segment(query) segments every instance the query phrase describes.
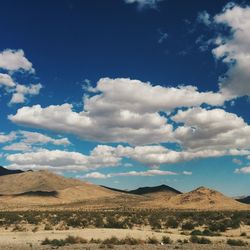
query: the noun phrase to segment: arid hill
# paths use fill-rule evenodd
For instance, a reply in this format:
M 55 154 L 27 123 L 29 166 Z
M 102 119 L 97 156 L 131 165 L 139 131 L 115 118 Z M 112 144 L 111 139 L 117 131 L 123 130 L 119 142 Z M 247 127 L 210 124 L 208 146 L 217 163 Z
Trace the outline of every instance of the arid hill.
M 155 187 L 147 187 L 141 188 L 131 191 L 125 191 L 104 187 L 81 181 L 76 179 L 68 178 L 46 171 L 34 171 L 0 176 L 0 210 L 27 209 L 103 209 L 132 208 L 153 208 L 176 209 L 207 210 L 250 210 L 250 206 L 236 201 L 216 191 L 201 187 L 191 192 L 182 194 L 178 191 L 170 187 L 163 185 Z
M 78 186 L 84 183 L 80 181 L 75 179 L 66 178 L 52 173 L 48 171 L 37 171 L 33 172 L 28 172 L 9 175 L 1 176 L 0 179 L 0 195 L 12 195 L 24 193 L 40 191 L 47 192 L 62 190 L 71 187 Z
M 168 202 L 168 206 L 169 208 L 180 209 L 187 209 L 208 210 L 239 210 L 250 209 L 250 207 L 244 204 L 242 204 L 238 202 L 231 198 L 227 197 L 221 193 L 217 191 L 203 187 L 200 187 L 190 192 L 178 195 L 170 198 Z
M 40 205 L 44 206 L 46 205 L 61 204 L 74 203 L 89 200 L 94 200 L 102 198 L 109 198 L 120 195 L 117 193 L 96 185 L 78 180 L 57 175 L 47 171 L 35 171 L 33 172 L 29 172 L 0 176 L 0 207 L 8 206 L 15 206 L 19 207 L 33 205 Z

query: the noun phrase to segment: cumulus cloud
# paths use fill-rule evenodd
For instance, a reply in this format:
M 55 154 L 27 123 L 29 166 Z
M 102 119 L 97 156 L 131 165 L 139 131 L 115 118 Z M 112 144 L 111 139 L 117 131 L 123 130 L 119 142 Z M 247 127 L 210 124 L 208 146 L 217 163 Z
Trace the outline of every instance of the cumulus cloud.
M 195 152 L 185 151 L 176 151 L 165 148 L 162 146 L 147 146 L 127 147 L 120 145 L 116 146 L 116 147 L 104 145 L 98 145 L 87 155 L 76 152 L 70 152 L 63 150 L 38 150 L 34 152 L 28 152 L 8 155 L 7 159 L 10 163 L 9 167 L 24 169 L 45 169 L 71 171 L 87 171 L 99 168 L 121 166 L 123 159 L 129 159 L 143 164 L 151 168 L 154 168 L 164 164 L 176 163 L 183 161 L 189 161 L 195 159 L 213 157 L 217 157 L 227 155 L 249 155 L 250 151 L 248 150 L 222 150 L 218 151 L 214 150 L 204 150 Z M 147 172 L 148 174 L 157 173 L 158 169 L 151 169 L 152 171 Z
M 11 93 L 12 95 L 10 102 L 10 104 L 23 103 L 26 101 L 28 96 L 30 97 L 39 94 L 42 87 L 41 83 L 36 84 L 32 84 L 28 85 L 20 84 L 13 80 L 12 76 L 14 72 L 19 70 L 26 71 L 34 73 L 35 72 L 30 61 L 24 56 L 23 50 L 13 50 L 7 49 L 0 53 L 0 68 L 9 72 L 7 73 L 0 73 L 0 87 L 4 86 L 7 93 Z
M 23 142 L 19 142 L 17 143 L 13 143 L 9 145 L 4 146 L 2 149 L 8 151 L 30 151 L 32 149 L 31 145 Z
M 133 4 L 137 4 L 138 8 L 138 9 L 142 10 L 140 9 L 149 8 L 153 8 L 153 9 L 157 8 L 157 4 L 162 1 L 164 0 L 123 0 L 126 2 L 124 3 Z
M 14 132 L 12 132 L 8 134 L 2 133 L 0 133 L 0 143 L 4 143 L 12 141 L 15 139 L 16 139 L 16 133 Z
M 186 148 L 190 150 L 195 150 L 210 149 L 221 150 L 237 148 L 240 149 L 249 148 L 250 140 L 250 126 L 240 117 L 235 114 L 227 112 L 222 109 L 215 109 L 209 110 L 195 107 L 184 111 L 179 110 L 176 115 L 171 118 L 176 122 L 184 125 L 178 127 L 175 131 L 175 138 Z
M 45 149 L 34 152 L 28 152 L 8 155 L 6 158 L 11 164 L 7 167 L 12 168 L 17 168 L 26 170 L 29 169 L 44 169 L 59 170 L 74 171 L 72 170 L 81 171 L 85 171 L 98 168 L 105 167 L 110 167 L 117 166 L 120 162 L 120 158 L 112 154 L 109 150 L 105 150 L 104 146 L 102 147 L 97 147 L 92 151 L 90 155 L 85 155 L 78 152 L 70 152 L 62 150 L 49 150 Z
M 246 166 L 248 167 L 239 168 L 235 169 L 235 173 L 240 174 L 250 174 L 250 166 Z
M 39 144 L 37 143 L 44 144 L 51 143 L 55 145 L 69 145 L 70 143 L 71 142 L 67 139 L 69 138 L 62 138 L 56 139 L 49 136 L 45 135 L 41 133 L 35 132 L 23 131 L 19 131 L 19 132 L 22 136 L 23 137 L 22 141 L 26 143 L 33 144 Z
M 168 123 L 166 116 L 160 114 L 161 111 L 166 113 L 178 107 L 187 107 L 198 106 L 204 103 L 212 105 L 222 105 L 226 99 L 220 93 L 206 92 L 199 92 L 196 87 L 191 86 L 169 87 L 156 86 L 136 80 L 120 78 L 116 79 L 104 78 L 99 80 L 95 89 L 96 94 L 90 97 L 84 97 L 84 110 L 78 113 L 73 111 L 73 106 L 67 103 L 62 105 L 52 105 L 44 108 L 39 105 L 19 109 L 15 115 L 10 115 L 9 119 L 16 123 L 23 124 L 23 125 L 74 134 L 84 139 L 105 142 L 126 142 L 132 144 L 148 144 L 172 141 L 172 125 Z
M 219 14 L 214 17 L 214 23 L 218 25 L 224 25 L 230 29 L 230 35 L 220 34 L 215 41 L 216 46 L 213 50 L 213 55 L 224 63 L 228 65 L 228 71 L 219 79 L 221 91 L 228 96 L 239 96 L 250 95 L 250 45 L 249 41 L 250 39 L 250 6 L 243 7 L 230 3 L 223 10 L 223 12 Z
M 195 151 L 179 151 L 171 150 L 165 147 L 161 146 L 145 146 L 129 147 L 125 147 L 120 145 L 115 148 L 114 153 L 120 157 L 124 157 L 132 159 L 136 161 L 144 164 L 151 167 L 156 167 L 163 164 L 169 164 L 192 160 L 196 159 L 214 157 L 220 157 L 226 155 L 248 155 L 250 150 L 239 150 L 235 149 L 223 150 L 207 149 Z
M 10 88 L 15 87 L 16 85 L 14 81 L 10 75 L 6 74 L 0 73 L 0 87 L 2 84 L 2 86 Z
M 22 51 L 21 49 L 17 50 L 6 49 L 0 53 L 0 68 L 10 71 L 24 70 L 27 71 L 34 72 L 34 70 L 32 67 L 32 63 L 25 57 L 23 49 Z
M 9 142 L 14 140 L 15 139 L 20 141 L 4 146 L 3 149 L 6 150 L 11 151 L 9 150 L 16 151 L 31 151 L 36 149 L 37 150 L 42 146 L 46 144 L 50 143 L 54 145 L 61 145 L 65 146 L 70 145 L 70 141 L 66 138 L 53 138 L 49 136 L 42 134 L 43 133 L 24 131 L 16 131 L 9 134 L 14 138 L 7 140 L 5 140 L 5 142 Z M 1 138 L 0 136 L 0 140 L 1 142 Z
M 99 172 L 95 172 L 89 173 L 83 176 L 79 176 L 78 178 L 86 178 L 101 179 L 105 179 L 120 176 L 149 176 L 166 175 L 177 175 L 177 173 L 171 171 L 167 171 L 157 170 L 151 169 L 153 170 L 141 171 L 133 171 L 118 173 L 103 174 Z
M 10 104 L 19 103 L 24 103 L 26 100 L 26 96 L 32 96 L 37 95 L 39 94 L 42 87 L 43 86 L 39 83 L 37 84 L 32 84 L 29 86 L 27 86 L 19 84 L 16 85 L 14 92 L 10 101 Z

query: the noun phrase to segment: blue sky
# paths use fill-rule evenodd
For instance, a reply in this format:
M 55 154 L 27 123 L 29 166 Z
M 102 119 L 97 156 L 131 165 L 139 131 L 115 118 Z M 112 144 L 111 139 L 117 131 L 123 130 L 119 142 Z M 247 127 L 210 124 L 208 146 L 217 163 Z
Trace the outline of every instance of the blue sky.
M 0 44 L 0 117 L 1 121 L 0 134 L 0 164 L 11 169 L 48 169 L 67 176 L 71 176 L 95 183 L 119 188 L 130 189 L 141 186 L 167 184 L 183 191 L 188 191 L 201 185 L 216 189 L 232 196 L 249 194 L 250 184 L 250 117 L 249 113 L 250 77 L 249 69 L 250 63 L 250 7 L 244 2 L 210 1 L 126 0 L 96 0 L 76 1 L 1 1 L 0 27 L 2 32 Z

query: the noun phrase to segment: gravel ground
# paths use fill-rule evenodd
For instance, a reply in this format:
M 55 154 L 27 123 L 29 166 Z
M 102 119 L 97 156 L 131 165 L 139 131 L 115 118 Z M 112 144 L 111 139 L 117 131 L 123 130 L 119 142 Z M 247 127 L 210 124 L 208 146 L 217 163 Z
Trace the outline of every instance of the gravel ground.
M 129 250 L 155 250 L 159 249 L 159 250 L 163 249 L 170 250 L 174 249 L 185 250 L 248 250 L 250 249 L 249 245 L 248 247 L 232 247 L 225 244 L 216 244 L 202 245 L 192 244 L 190 243 L 182 245 L 178 244 L 164 245 L 144 245 L 132 246 L 128 245 L 114 246 L 107 246 L 95 244 L 70 245 L 61 247 L 43 246 L 37 244 L 33 245 L 28 243 L 27 244 L 19 245 L 9 245 L 7 246 L 1 245 L 1 250 L 48 250 L 52 249 L 65 250 L 95 250 L 106 249 Z

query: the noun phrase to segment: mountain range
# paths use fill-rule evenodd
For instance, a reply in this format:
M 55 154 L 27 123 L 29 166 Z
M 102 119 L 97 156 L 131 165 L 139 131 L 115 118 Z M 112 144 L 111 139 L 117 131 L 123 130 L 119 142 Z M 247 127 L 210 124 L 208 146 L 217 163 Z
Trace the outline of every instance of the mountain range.
M 16 170 L 18 172 L 6 171 L 1 167 L 1 173 L 6 173 L 0 177 L 0 210 L 33 209 L 53 209 L 57 208 L 80 209 L 97 209 L 142 208 L 182 209 L 189 210 L 250 210 L 250 205 L 244 204 L 226 196 L 216 190 L 212 190 L 205 187 L 200 187 L 188 193 L 183 193 L 173 188 L 166 185 L 162 185 L 153 187 L 143 187 L 129 191 L 116 189 L 97 185 L 71 178 L 66 178 L 48 171 L 29 171 L 25 172 Z

